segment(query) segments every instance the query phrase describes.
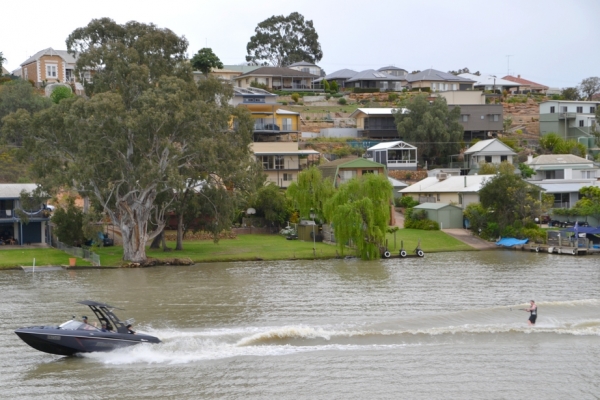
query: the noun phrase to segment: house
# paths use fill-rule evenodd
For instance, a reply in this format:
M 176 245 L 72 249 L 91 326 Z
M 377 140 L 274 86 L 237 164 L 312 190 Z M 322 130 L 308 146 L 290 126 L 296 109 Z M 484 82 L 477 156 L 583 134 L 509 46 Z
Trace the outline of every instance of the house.
M 482 163 L 489 163 L 498 165 L 503 162 L 514 164 L 514 159 L 517 154 L 513 149 L 497 139 L 481 140 L 463 152 L 464 162 L 451 162 L 451 168 L 461 168 L 465 173 L 470 170 L 472 172 L 477 171 Z
M 356 75 L 358 72 L 353 70 L 347 69 L 342 69 L 337 71 L 336 71 L 323 77 L 317 78 L 312 82 L 316 84 L 320 84 L 323 80 L 327 80 L 330 84 L 335 81 L 340 89 L 346 88 L 346 81 Z
M 486 96 L 483 91 L 468 91 L 452 91 L 436 92 L 430 96 L 430 100 L 440 97 L 445 98 L 449 108 L 451 110 L 458 106 L 461 111 L 459 122 L 463 127 L 464 131 L 463 137 L 465 141 L 471 141 L 474 139 L 486 139 L 495 137 L 504 130 L 503 123 L 503 108 L 501 104 L 486 104 Z
M 359 138 L 360 137 L 375 139 L 403 139 L 399 137 L 395 120 L 395 113 L 399 110 L 394 108 L 357 108 L 350 116 L 350 118 L 355 118 Z M 404 108 L 400 111 L 405 114 L 408 110 Z
M 319 76 L 289 68 L 281 67 L 261 67 L 252 71 L 244 73 L 234 78 L 235 85 L 239 87 L 246 88 L 251 87 L 251 83 L 263 84 L 267 87 L 274 90 L 298 90 L 313 89 L 312 84 L 313 80 L 319 77 Z
M 594 130 L 600 130 L 600 121 L 597 121 L 595 113 L 600 105 L 600 101 L 577 101 L 549 100 L 541 103 L 539 107 L 539 118 L 540 134 L 544 136 L 550 133 L 556 133 L 567 140 L 572 139 L 584 144 L 589 148 L 595 147 L 595 137 L 593 134 Z
M 74 73 L 76 58 L 65 50 L 55 50 L 51 48 L 47 48 L 38 52 L 22 63 L 21 64 L 21 77 L 26 80 L 32 80 L 38 87 L 45 83 L 64 83 L 75 82 L 75 77 Z M 86 72 L 84 78 L 89 80 L 90 72 Z
M 399 191 L 409 186 L 408 184 L 402 181 L 393 178 L 388 176 L 388 181 L 392 184 L 393 190 L 394 198 L 398 198 L 402 196 L 399 192 Z
M 405 76 L 410 89 L 429 88 L 430 92 L 443 91 L 472 90 L 474 82 L 476 81 L 433 69 L 429 69 Z
M 230 102 L 231 105 L 247 108 L 254 120 L 254 141 L 268 141 L 291 140 L 291 134 L 299 134 L 300 120 L 300 115 L 299 113 L 282 109 L 280 104 L 276 102 L 278 96 L 263 89 L 250 87 L 246 88 L 234 87 L 234 94 Z
M 354 178 L 360 177 L 365 174 L 370 173 L 387 175 L 387 173 L 385 165 L 366 159 L 357 157 L 349 157 L 339 159 L 320 165 L 319 168 L 322 173 L 323 179 L 330 178 L 333 182 L 334 186 L 336 187 Z
M 244 73 L 250 72 L 254 70 L 259 68 L 259 66 L 243 65 L 224 65 L 222 69 L 212 69 L 208 75 L 228 83 L 235 84 L 235 77 L 242 75 Z M 204 78 L 204 74 L 199 71 L 193 71 L 193 75 L 196 82 Z
M 441 173 L 434 177 L 428 177 L 404 189 L 400 190 L 401 196 L 410 196 L 421 203 L 440 203 L 455 204 L 459 206 L 463 209 L 470 204 L 479 202 L 479 191 L 487 179 L 491 179 L 494 175 L 485 175 L 453 176 Z
M 28 215 L 28 223 L 24 223 L 18 215 L 16 211 L 22 209 L 20 197 L 22 191 L 30 193 L 34 191 L 38 188 L 38 184 L 0 184 L 0 241 L 5 244 L 49 243 L 47 232 L 49 231 L 49 210 L 45 204 L 40 204 L 38 209 L 32 210 L 24 210 Z
M 424 210 L 427 214 L 427 219 L 437 222 L 441 229 L 460 229 L 464 227 L 463 214 L 462 208 L 452 204 L 439 202 L 441 203 L 423 203 L 418 205 L 413 208 L 415 210 Z
M 521 93 L 530 93 L 528 92 L 537 93 L 543 93 L 545 94 L 549 87 L 535 82 L 524 79 L 519 75 L 515 77 L 511 75 L 508 75 L 501 78 L 501 79 L 510 81 L 514 82 L 518 84 L 518 88 L 513 88 L 509 91 L 514 94 Z
M 402 141 L 393 141 L 391 142 L 383 142 L 368 148 L 364 156 L 363 157 L 369 160 L 384 164 L 388 170 L 417 170 L 417 149 L 416 147 Z
M 408 71 L 404 69 L 393 66 L 387 66 L 378 69 L 379 72 L 383 72 L 389 75 L 401 77 L 406 77 L 407 74 L 408 76 Z
M 5 68 L 4 67 L 3 65 L 2 68 L 0 72 L 0 76 L 9 75 L 9 71 Z
M 281 188 L 287 188 L 293 181 L 297 181 L 299 172 L 313 165 L 318 165 L 320 161 L 320 153 L 314 150 L 298 150 L 298 142 L 257 142 L 250 145 L 253 154 L 256 160 L 262 164 L 264 172 L 267 173 L 267 182 L 273 182 Z
M 469 73 L 464 73 L 457 76 L 475 81 L 474 86 L 473 84 L 475 90 L 491 91 L 495 91 L 497 90 L 502 92 L 505 90 L 509 91 L 512 90 L 518 90 L 519 84 L 513 81 L 503 79 L 499 78 L 494 75 L 477 75 Z
M 301 62 L 297 62 L 292 64 L 288 66 L 288 68 L 318 76 L 320 77 L 325 75 L 320 67 L 312 63 L 311 63 L 303 61 Z
M 380 72 L 373 69 L 363 71 L 359 72 L 345 81 L 346 87 L 360 88 L 377 89 L 380 91 L 385 91 L 389 90 L 394 91 L 401 91 L 403 86 L 406 82 L 406 76 L 398 76 L 390 75 L 384 72 Z
M 535 173 L 528 181 L 539 186 L 545 190 L 547 194 L 552 194 L 554 197 L 554 204 L 553 208 L 572 208 L 579 199 L 579 191 L 582 187 L 589 186 L 600 186 L 600 169 L 596 167 L 593 161 L 570 154 L 552 154 L 548 155 L 541 155 L 534 158 L 530 156 L 526 163 Z

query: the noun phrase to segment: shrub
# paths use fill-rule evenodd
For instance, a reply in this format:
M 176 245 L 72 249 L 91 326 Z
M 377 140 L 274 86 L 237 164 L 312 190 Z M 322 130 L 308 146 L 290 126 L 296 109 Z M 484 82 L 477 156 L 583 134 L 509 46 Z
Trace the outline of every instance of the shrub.
M 339 93 L 334 93 L 336 94 L 332 94 L 332 97 L 336 98 L 340 98 L 343 97 L 343 94 Z
M 294 93 L 291 95 L 291 99 L 295 102 L 297 103 L 299 101 L 300 95 L 298 93 Z
M 388 101 L 392 102 L 398 99 L 398 94 L 396 93 L 389 93 L 388 96 Z
M 322 82 L 323 88 L 325 91 L 329 91 L 330 89 L 330 85 L 327 80 L 324 79 Z
M 419 204 L 419 202 L 411 197 L 412 196 L 403 196 L 397 199 L 400 207 L 410 208 L 414 207 Z
M 337 81 L 334 81 L 330 83 L 330 90 L 337 93 L 339 90 L 338 84 Z
M 283 105 L 288 105 L 288 102 L 284 101 L 280 103 Z
M 346 105 L 347 103 L 346 99 L 342 97 L 340 99 L 339 97 L 338 104 L 342 105 Z
M 328 94 L 325 96 L 326 100 L 328 100 L 332 97 L 330 96 L 332 95 Z

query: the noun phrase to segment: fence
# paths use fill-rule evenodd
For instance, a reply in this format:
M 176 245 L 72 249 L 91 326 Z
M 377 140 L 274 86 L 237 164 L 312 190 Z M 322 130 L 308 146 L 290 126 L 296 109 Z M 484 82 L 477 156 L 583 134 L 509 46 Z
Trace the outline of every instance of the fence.
M 52 237 L 52 244 L 56 249 L 61 250 L 67 253 L 76 257 L 82 258 L 90 262 L 95 266 L 100 266 L 100 256 L 86 248 L 76 247 L 70 246 L 63 243 Z

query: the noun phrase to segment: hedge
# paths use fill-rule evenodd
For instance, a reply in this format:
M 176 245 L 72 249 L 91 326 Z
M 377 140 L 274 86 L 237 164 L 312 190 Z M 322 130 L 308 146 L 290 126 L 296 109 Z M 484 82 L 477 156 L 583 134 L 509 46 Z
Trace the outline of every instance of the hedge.
M 353 93 L 379 93 L 381 89 L 377 88 L 353 88 Z

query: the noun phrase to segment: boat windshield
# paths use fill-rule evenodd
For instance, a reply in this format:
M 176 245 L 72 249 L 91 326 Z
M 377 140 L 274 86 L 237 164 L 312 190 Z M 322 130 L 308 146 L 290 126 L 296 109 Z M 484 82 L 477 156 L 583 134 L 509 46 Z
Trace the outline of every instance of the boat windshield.
M 77 321 L 73 320 L 65 322 L 61 326 L 60 324 L 60 329 L 67 330 L 92 330 L 96 331 L 99 329 L 95 327 L 94 326 Z

